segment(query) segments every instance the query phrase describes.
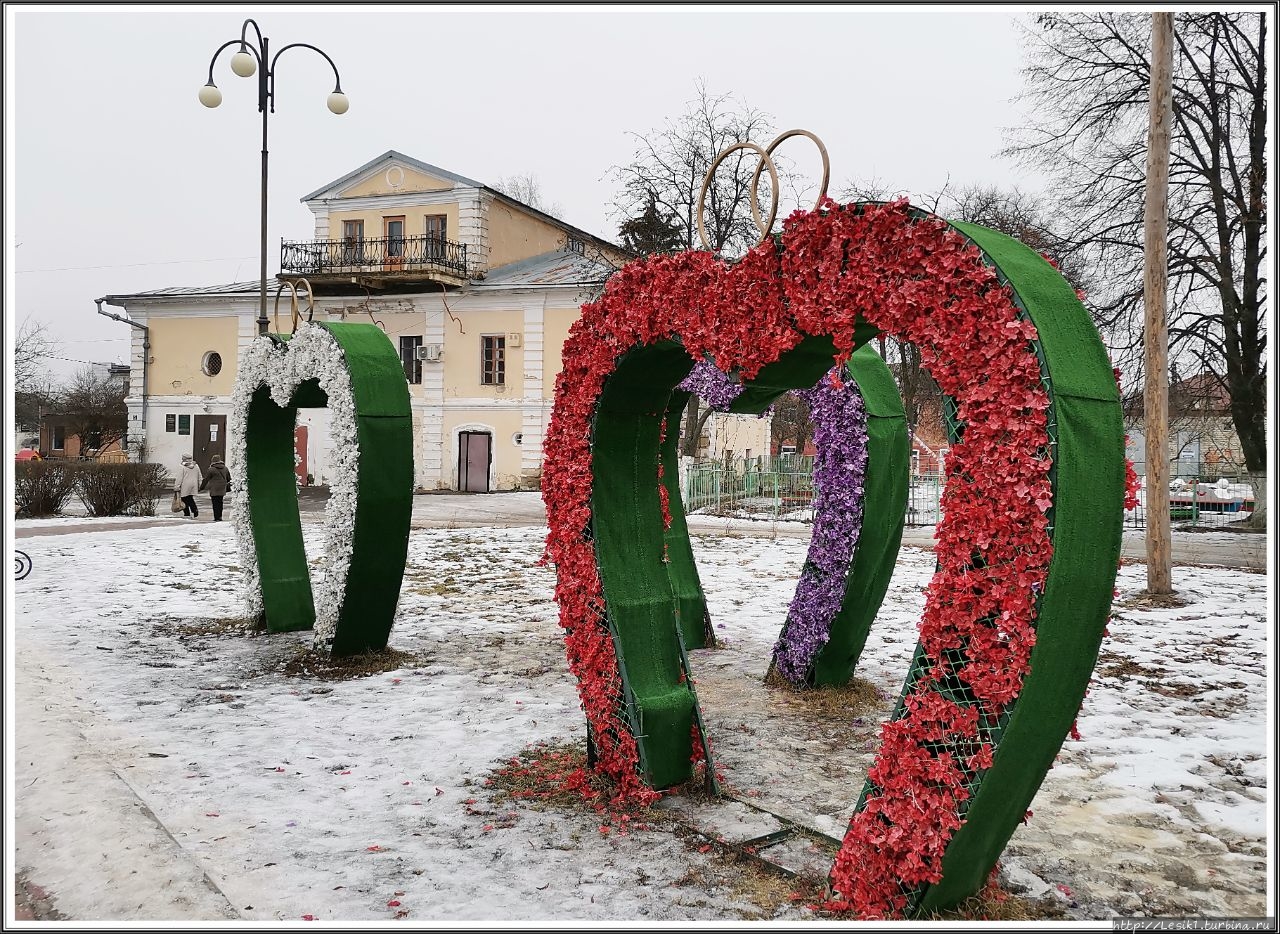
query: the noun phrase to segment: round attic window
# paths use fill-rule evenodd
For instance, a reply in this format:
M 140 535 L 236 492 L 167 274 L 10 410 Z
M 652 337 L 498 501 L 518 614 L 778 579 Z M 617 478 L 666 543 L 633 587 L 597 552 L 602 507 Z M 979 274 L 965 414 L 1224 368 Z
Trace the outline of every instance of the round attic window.
M 220 374 L 222 367 L 222 359 L 220 354 L 215 351 L 211 351 L 205 353 L 202 359 L 201 369 L 204 374 L 211 377 Z

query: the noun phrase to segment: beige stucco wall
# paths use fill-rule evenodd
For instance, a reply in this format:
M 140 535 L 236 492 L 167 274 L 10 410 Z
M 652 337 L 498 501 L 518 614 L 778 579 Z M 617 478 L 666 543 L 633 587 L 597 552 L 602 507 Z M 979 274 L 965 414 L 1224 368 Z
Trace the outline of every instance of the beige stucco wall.
M 400 166 L 403 171 L 403 182 L 393 189 L 387 182 L 387 176 L 391 163 L 379 169 L 369 178 L 341 191 L 340 197 L 356 197 L 387 194 L 398 194 L 421 191 L 433 191 L 453 188 L 453 182 L 437 178 L 408 167 Z M 392 172 L 392 179 L 399 181 L 399 172 Z
M 566 234 L 561 228 L 530 216 L 496 199 L 490 205 L 488 213 L 489 267 L 493 268 L 562 248 L 566 241 Z
M 544 316 L 543 383 L 543 398 L 554 398 L 556 377 L 562 368 L 562 348 L 572 324 L 578 319 L 581 310 L 576 309 L 548 309 Z
M 380 210 L 344 210 L 340 208 L 331 211 L 329 222 L 329 239 L 340 240 L 343 234 L 343 222 L 349 220 L 362 220 L 364 224 L 364 237 L 369 240 L 384 237 L 384 217 L 404 217 L 405 235 L 409 237 L 420 237 L 426 234 L 425 216 L 444 214 L 447 218 L 446 227 L 447 239 L 456 241 L 458 237 L 458 206 L 454 203 L 407 207 L 387 208 Z
M 238 346 L 238 317 L 147 317 L 151 347 L 150 352 L 153 361 L 148 372 L 148 391 L 154 395 L 229 395 L 234 387 Z M 210 351 L 217 351 L 222 357 L 222 369 L 218 375 L 211 377 L 204 374 L 201 368 L 204 354 Z
M 493 436 L 491 444 L 492 462 L 490 474 L 491 490 L 512 490 L 520 488 L 521 466 L 521 447 L 514 443 L 513 436 L 522 431 L 522 411 L 516 406 L 506 409 L 492 406 L 484 409 L 445 409 L 443 425 L 445 475 L 451 488 L 457 488 L 459 446 L 458 435 L 460 430 L 491 432 Z
M 752 457 L 770 454 L 770 418 L 760 418 L 754 415 L 726 415 L 713 416 L 717 419 L 717 429 L 714 436 L 713 450 L 709 453 L 712 457 L 723 458 L 726 451 L 731 451 L 735 457 L 745 456 L 749 450 Z
M 453 320 L 446 321 L 443 364 L 444 398 L 491 398 L 498 399 L 519 398 L 523 396 L 524 347 L 512 347 L 511 334 L 523 334 L 523 312 L 519 310 L 499 311 L 455 311 L 454 316 L 461 322 L 462 333 Z M 501 335 L 506 336 L 505 392 L 503 387 L 482 384 L 482 336 Z

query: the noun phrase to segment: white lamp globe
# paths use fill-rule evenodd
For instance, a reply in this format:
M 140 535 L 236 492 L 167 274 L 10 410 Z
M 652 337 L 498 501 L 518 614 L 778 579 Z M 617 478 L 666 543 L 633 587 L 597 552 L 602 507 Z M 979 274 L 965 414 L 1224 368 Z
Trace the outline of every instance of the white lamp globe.
M 349 108 L 349 101 L 346 95 L 340 91 L 334 91 L 328 96 L 327 103 L 328 109 L 333 113 L 337 115 L 344 114 Z
M 253 75 L 256 69 L 256 64 L 254 56 L 246 51 L 243 50 L 233 55 L 230 60 L 230 65 L 232 70 L 237 76 L 244 77 L 248 77 Z
M 209 108 L 214 108 L 218 107 L 222 100 L 222 93 L 216 86 L 211 83 L 202 87 L 199 91 L 198 97 L 200 102 L 205 106 Z

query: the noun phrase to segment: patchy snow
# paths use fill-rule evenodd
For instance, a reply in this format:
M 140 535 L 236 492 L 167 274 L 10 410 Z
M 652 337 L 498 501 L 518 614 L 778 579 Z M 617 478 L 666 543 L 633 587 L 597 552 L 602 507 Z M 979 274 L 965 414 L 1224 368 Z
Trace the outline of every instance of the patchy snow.
M 558 630 L 551 569 L 539 567 L 544 528 L 415 529 L 392 646 L 415 657 L 402 670 L 333 683 L 284 671 L 310 643 L 309 632 L 263 637 L 226 624 L 241 612 L 240 577 L 230 522 L 24 538 L 34 572 L 15 586 L 17 709 L 17 868 L 53 894 L 57 909 L 71 918 L 217 917 L 219 890 L 233 915 L 259 921 L 300 919 L 446 921 L 688 921 L 743 918 L 752 907 L 726 890 L 677 884 L 709 858 L 662 830 L 602 835 L 595 820 L 552 810 L 492 811 L 481 782 L 494 766 L 536 740 L 583 740 L 583 721 Z M 1079 722 L 1083 742 L 1068 741 L 1004 858 L 1010 884 L 1039 892 L 1069 887 L 1072 917 L 1099 919 L 1121 914 L 1263 915 L 1275 911 L 1267 880 L 1267 664 L 1266 576 L 1224 569 L 1177 568 L 1174 581 L 1188 606 L 1156 609 L 1138 600 L 1146 568 L 1122 568 L 1117 611 Z M 830 835 L 842 834 L 909 659 L 934 555 L 907 547 L 858 672 L 881 692 L 880 710 L 860 717 L 816 718 L 760 682 L 808 545 L 804 538 L 695 534 L 694 545 L 721 647 L 690 653 L 711 739 L 727 782 L 742 796 Z M 123 819 L 125 791 L 136 793 L 155 819 L 120 845 L 50 830 L 50 818 L 106 828 Z M 322 529 L 307 527 L 309 554 L 319 554 Z M 178 887 L 200 895 L 175 900 Z

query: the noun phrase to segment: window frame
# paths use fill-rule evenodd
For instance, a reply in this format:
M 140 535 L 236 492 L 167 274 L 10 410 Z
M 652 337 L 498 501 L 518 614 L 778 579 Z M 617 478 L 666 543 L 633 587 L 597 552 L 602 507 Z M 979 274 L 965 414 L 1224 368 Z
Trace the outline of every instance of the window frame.
M 415 351 L 423 346 L 423 337 L 419 335 L 401 335 L 399 339 L 400 357 L 408 384 L 419 385 L 422 381 L 422 361 L 417 358 Z M 408 357 L 405 352 L 409 351 Z
M 506 334 L 481 334 L 481 357 L 480 361 L 481 375 L 481 385 L 488 386 L 505 386 L 506 354 Z M 492 367 L 489 359 L 490 349 L 493 353 Z

